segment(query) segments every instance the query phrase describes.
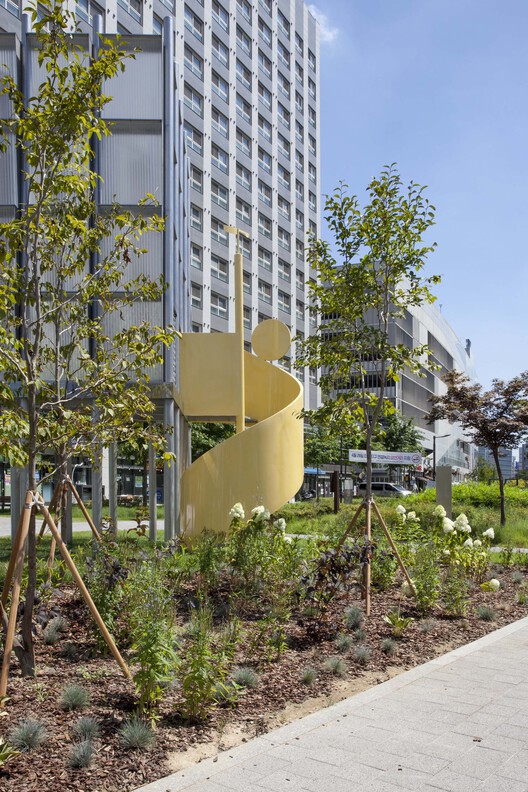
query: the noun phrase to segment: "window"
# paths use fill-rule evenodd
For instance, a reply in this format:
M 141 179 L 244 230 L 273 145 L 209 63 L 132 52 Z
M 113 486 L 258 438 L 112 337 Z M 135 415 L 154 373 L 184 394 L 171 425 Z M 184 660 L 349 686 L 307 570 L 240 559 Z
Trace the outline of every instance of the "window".
M 296 182 L 296 186 L 295 193 L 296 191 L 296 196 L 300 201 L 304 200 L 304 188 L 303 183 L 299 180 L 297 178 Z
M 310 366 L 309 371 L 309 383 L 315 385 L 317 384 L 317 369 Z
M 236 144 L 238 149 L 248 156 L 251 156 L 251 139 L 243 132 L 237 127 L 236 134 Z
M 277 169 L 278 175 L 278 179 L 279 183 L 285 187 L 290 188 L 290 172 L 282 165 L 278 164 Z
M 203 96 L 197 91 L 189 85 L 190 84 L 185 83 L 184 88 L 184 103 L 191 109 L 201 117 L 203 117 Z
M 300 91 L 295 91 L 295 109 L 296 109 L 298 113 L 304 113 L 304 100 L 299 92 Z
M 316 156 L 316 140 L 313 136 L 309 134 L 308 137 L 308 145 L 310 153 Z
M 284 260 L 279 258 L 278 263 L 278 274 L 281 279 L 287 282 L 291 282 L 291 267 L 289 263 Z
M 271 110 L 272 99 L 271 92 L 259 81 L 258 87 L 258 91 L 259 97 L 263 105 L 269 110 Z
M 302 260 L 304 260 L 304 244 L 302 240 L 297 239 L 296 242 L 296 255 L 297 259 Z
M 266 303 L 271 304 L 272 300 L 272 289 L 271 284 L 267 283 L 260 279 L 259 278 L 258 285 L 258 295 L 261 300 Z
M 247 330 L 251 328 L 251 309 L 250 307 L 244 306 L 243 311 L 243 316 L 244 326 Z
M 259 167 L 267 173 L 271 174 L 272 166 L 272 160 L 271 155 L 259 147 L 258 152 L 258 157 Z
M 317 176 L 317 171 L 315 166 L 311 163 L 309 163 L 308 166 L 308 175 L 310 180 L 314 182 L 316 182 Z
M 310 96 L 314 99 L 316 99 L 316 85 L 314 81 L 310 78 L 308 78 L 308 92 Z
M 175 9 L 174 6 L 174 0 L 162 0 L 162 2 L 166 7 L 170 9 L 173 14 Z
M 296 318 L 301 320 L 305 320 L 304 319 L 305 306 L 303 302 L 299 300 L 296 300 Z
M 258 219 L 258 227 L 259 233 L 268 238 L 272 238 L 272 224 L 271 220 L 264 215 L 259 212 Z
M 241 27 L 237 25 L 237 33 L 236 31 L 237 42 L 241 49 L 249 56 L 251 56 L 251 40 L 247 34 L 243 31 Z
M 300 210 L 296 210 L 296 228 L 302 231 L 304 231 L 304 214 Z
M 228 138 L 229 134 L 229 121 L 227 117 L 216 108 L 214 106 L 212 109 L 212 125 L 213 129 L 217 130 L 220 134 L 226 138 Z
M 264 248 L 260 246 L 258 248 L 258 264 L 263 268 L 269 271 L 273 270 L 272 269 L 272 256 L 271 252 Z
M 191 187 L 201 194 L 203 191 L 203 174 L 201 170 L 194 165 L 190 165 L 190 179 Z
M 201 247 L 195 243 L 191 243 L 191 266 L 192 266 L 198 269 L 203 269 L 203 252 Z
M 304 288 L 305 281 L 304 277 L 304 273 L 301 270 L 297 269 L 296 272 L 296 287 L 301 290 L 305 289 Z
M 251 294 L 252 290 L 252 277 L 250 272 L 244 271 L 243 272 L 243 291 L 246 293 Z
M 202 231 L 203 221 L 203 214 L 201 209 L 193 204 L 191 204 L 190 209 L 190 223 L 191 227 L 198 231 Z
M 278 9 L 277 20 L 278 28 L 289 40 L 290 36 L 290 23 L 282 12 Z
M 272 0 L 259 0 L 260 3 L 269 14 L 271 15 L 272 11 Z
M 316 58 L 313 52 L 309 49 L 308 52 L 308 59 L 309 65 L 315 72 L 316 68 Z
M 118 0 L 118 4 L 128 12 L 137 22 L 142 23 L 142 4 L 137 0 Z
M 229 193 L 227 188 L 212 180 L 211 185 L 211 200 L 218 205 L 227 210 L 229 206 Z
M 279 101 L 277 112 L 279 119 L 287 129 L 290 129 L 290 113 Z
M 249 190 L 251 189 L 251 175 L 250 171 L 241 164 L 237 162 L 236 167 L 236 179 L 237 183 Z
M 277 138 L 277 142 L 278 150 L 289 160 L 290 158 L 290 144 L 288 140 L 279 132 Z
M 303 69 L 297 61 L 295 64 L 295 73 L 296 79 L 302 86 L 304 79 L 304 73 Z
M 263 116 L 259 115 L 258 118 L 258 123 L 259 131 L 264 139 L 270 141 L 272 140 L 272 126 L 270 122 L 266 120 Z
M 285 65 L 289 68 L 290 66 L 290 56 L 288 48 L 279 40 L 277 43 L 277 51 L 279 60 Z
M 237 114 L 242 118 L 249 123 L 251 123 L 252 111 L 251 105 L 239 94 L 237 92 L 236 98 L 236 102 Z
M 217 241 L 227 246 L 228 242 L 228 235 L 224 228 L 224 223 L 216 218 L 212 217 L 211 220 L 211 239 Z
M 296 119 L 295 126 L 295 135 L 297 140 L 302 143 L 304 140 L 304 129 L 302 124 L 297 120 Z
M 263 19 L 259 16 L 258 21 L 258 30 L 260 38 L 270 47 L 272 43 L 272 38 L 271 31 L 270 27 L 265 23 Z
M 290 250 L 291 244 L 291 236 L 289 232 L 279 226 L 278 231 L 278 242 L 279 246 L 288 251 Z
M 249 204 L 238 197 L 236 200 L 236 215 L 237 219 L 250 225 L 251 221 L 251 208 Z
M 250 261 L 251 259 L 251 240 L 245 237 L 241 237 L 239 241 L 241 251 L 244 258 Z
M 198 308 L 202 308 L 202 289 L 200 285 L 191 282 L 191 303 L 192 307 Z
M 184 132 L 186 140 L 187 146 L 195 151 L 201 155 L 203 152 L 203 137 L 201 133 L 191 125 L 187 122 L 184 122 Z
M 229 15 L 226 9 L 216 0 L 212 0 L 212 14 L 213 20 L 217 22 L 223 30 L 228 31 L 229 29 Z
M 287 219 L 290 219 L 290 202 L 286 200 L 286 199 L 279 195 L 277 201 L 279 214 L 280 214 Z
M 154 34 L 161 35 L 163 30 L 163 24 L 161 19 L 155 14 L 153 14 L 153 25 L 152 29 Z
M 228 101 L 229 87 L 227 81 L 222 78 L 217 72 L 213 71 L 212 74 L 212 88 L 215 93 L 226 102 Z
M 291 300 L 290 295 L 280 290 L 278 292 L 278 306 L 281 310 L 289 312 L 291 307 Z
M 272 191 L 270 186 L 266 184 L 261 180 L 258 180 L 258 186 L 259 198 L 265 205 L 272 206 Z
M 250 3 L 246 0 L 237 0 L 237 7 L 243 17 L 251 24 L 252 12 Z
M 309 191 L 309 209 L 315 212 L 317 211 L 317 200 L 316 196 L 313 192 Z
M 212 163 L 220 170 L 225 173 L 228 173 L 228 153 L 212 142 L 211 147 L 211 153 Z
M 203 23 L 195 13 L 185 4 L 184 17 L 184 24 L 185 28 L 191 32 L 199 41 L 203 42 Z
M 310 220 L 309 223 L 309 233 L 314 236 L 317 237 L 317 225 L 314 221 Z
M 242 62 L 237 58 L 236 65 L 237 78 L 247 89 L 251 90 L 252 79 L 250 70 L 246 68 Z
M 203 59 L 193 51 L 191 47 L 186 44 L 184 47 L 184 62 L 186 67 L 199 78 L 203 80 Z
M 259 67 L 266 76 L 271 79 L 272 75 L 272 67 L 271 60 L 264 54 L 262 50 L 259 49 L 258 54 L 258 59 Z
M 290 84 L 289 79 L 287 79 L 279 70 L 278 74 L 277 79 L 278 88 L 285 96 L 290 97 Z
M 228 264 L 226 260 L 212 253 L 211 258 L 211 272 L 212 276 L 222 281 L 227 282 L 228 280 Z
M 314 127 L 316 127 L 316 111 L 310 106 L 309 105 L 308 112 L 308 116 L 309 124 Z
M 295 47 L 297 52 L 302 56 L 303 54 L 303 40 L 299 33 L 295 32 Z
M 304 172 L 304 156 L 297 150 L 296 149 L 295 156 L 295 161 L 296 167 L 301 173 Z
M 191 328 L 193 333 L 198 333 L 202 332 L 202 324 L 197 322 L 192 322 Z
M 218 316 L 222 318 L 228 318 L 228 301 L 227 297 L 218 294 L 214 292 L 211 292 L 211 313 Z
M 213 54 L 218 60 L 224 66 L 228 67 L 229 63 L 229 51 L 227 46 L 214 34 L 212 36 L 212 48 Z

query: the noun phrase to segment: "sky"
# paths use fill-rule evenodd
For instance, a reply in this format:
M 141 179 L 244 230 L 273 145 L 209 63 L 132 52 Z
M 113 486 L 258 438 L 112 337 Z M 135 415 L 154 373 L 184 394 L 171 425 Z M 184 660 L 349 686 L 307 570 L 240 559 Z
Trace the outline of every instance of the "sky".
M 425 271 L 442 275 L 442 282 L 433 289 L 442 312 L 462 341 L 469 337 L 478 380 L 486 389 L 494 378 L 508 379 L 528 369 L 528 3 L 524 0 L 319 0 L 310 8 L 320 21 L 321 183 L 323 193 L 330 193 L 342 180 L 364 204 L 367 184 L 388 164 L 395 162 L 405 185 L 412 181 L 427 186 L 426 195 L 436 208 L 436 223 L 427 239 L 438 243 Z

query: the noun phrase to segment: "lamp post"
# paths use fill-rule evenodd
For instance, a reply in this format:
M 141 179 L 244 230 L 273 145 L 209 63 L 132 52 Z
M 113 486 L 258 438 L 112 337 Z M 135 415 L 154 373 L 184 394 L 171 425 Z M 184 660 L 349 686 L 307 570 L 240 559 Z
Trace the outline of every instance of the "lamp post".
M 436 440 L 446 438 L 452 436 L 449 434 L 445 434 L 439 436 L 433 435 L 433 480 L 436 481 Z
M 233 226 L 228 225 L 224 225 L 224 231 L 236 235 L 236 250 L 234 258 L 235 272 L 235 331 L 239 344 L 240 360 L 239 364 L 240 368 L 240 404 L 239 411 L 236 417 L 236 433 L 244 431 L 245 427 L 245 384 L 244 361 L 244 329 L 243 306 L 243 274 L 242 255 L 240 251 L 240 234 L 248 239 L 250 235 L 246 232 Z

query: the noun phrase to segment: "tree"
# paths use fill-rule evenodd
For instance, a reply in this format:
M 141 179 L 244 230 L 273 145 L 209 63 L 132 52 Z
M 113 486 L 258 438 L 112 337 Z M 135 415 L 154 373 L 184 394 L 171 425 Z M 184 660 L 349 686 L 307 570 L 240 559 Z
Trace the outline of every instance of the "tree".
M 422 451 L 423 447 L 423 438 L 418 428 L 416 427 L 412 418 L 406 419 L 398 410 L 387 415 L 382 422 L 382 429 L 381 442 L 383 450 L 398 452 L 414 452 Z
M 6 149 L 11 135 L 23 164 L 26 200 L 13 220 L 0 224 L 0 451 L 14 465 L 27 465 L 29 490 L 37 491 L 37 458 L 44 452 L 54 454 L 64 475 L 67 461 L 78 454 L 95 461 L 103 445 L 125 438 L 132 445 L 149 439 L 160 447 L 164 441 L 152 419 L 154 406 L 150 396 L 148 370 L 163 361 L 163 346 L 173 342 L 172 330 L 143 323 L 132 327 L 121 321 L 133 302 L 161 299 L 165 284 L 142 275 L 127 279 L 126 270 L 133 257 L 141 254 L 139 239 L 146 230 L 161 231 L 164 221 L 156 214 L 126 212 L 116 205 L 102 215 L 94 199 L 98 178 L 91 168 L 93 140 L 110 134 L 101 112 L 110 99 L 101 92 L 105 81 L 124 69 L 125 54 L 114 44 L 105 39 L 93 61 L 77 46 L 71 34 L 75 18 L 58 3 L 47 0 L 32 11 L 33 26 L 39 46 L 40 85 L 32 98 L 23 95 L 12 75 L 2 78 L 1 93 L 8 99 L 12 110 L 10 118 L 0 122 Z M 24 675 L 34 675 L 32 620 L 36 583 L 35 519 L 33 514 L 28 537 L 28 581 L 20 641 L 15 647 Z M 117 332 L 110 331 L 111 321 L 121 325 Z
M 495 471 L 492 465 L 485 459 L 481 456 L 478 456 L 474 467 L 469 475 L 469 479 L 483 483 L 488 483 L 495 475 Z
M 434 209 L 424 196 L 424 189 L 413 183 L 405 190 L 395 166 L 389 166 L 368 185 L 369 203 L 361 209 L 356 196 L 348 196 L 344 184 L 325 200 L 325 219 L 333 236 L 333 249 L 327 241 L 312 239 L 308 253 L 309 264 L 317 271 L 318 280 L 310 283 L 310 296 L 320 318 L 316 333 L 305 339 L 298 339 L 297 367 L 310 366 L 321 370 L 319 381 L 324 394 L 324 404 L 319 410 L 307 412 L 307 418 L 326 422 L 330 426 L 354 425 L 363 429 L 367 459 L 366 474 L 366 499 L 370 500 L 372 493 L 372 450 L 381 418 L 394 410 L 386 395 L 387 387 L 397 381 L 404 369 L 420 374 L 427 363 L 427 347 L 423 345 L 410 346 L 397 342 L 392 335 L 394 322 L 403 316 L 406 308 L 434 301 L 429 285 L 439 282 L 439 276 L 424 277 L 422 273 L 427 257 L 434 247 L 425 244 L 422 238 L 434 221 Z
M 236 432 L 233 424 L 227 424 L 211 422 L 196 422 L 191 425 L 191 438 L 192 460 L 193 462 L 202 455 L 230 437 Z
M 432 397 L 432 408 L 428 416 L 429 423 L 442 418 L 457 423 L 472 436 L 473 442 L 480 446 L 489 448 L 493 456 L 499 482 L 500 494 L 501 526 L 506 523 L 504 482 L 499 460 L 499 451 L 501 447 L 509 449 L 516 448 L 528 432 L 528 370 L 507 382 L 494 378 L 490 391 L 484 391 L 479 383 L 471 383 L 469 377 L 461 372 L 452 370 L 445 375 L 444 380 L 448 390 L 445 394 Z

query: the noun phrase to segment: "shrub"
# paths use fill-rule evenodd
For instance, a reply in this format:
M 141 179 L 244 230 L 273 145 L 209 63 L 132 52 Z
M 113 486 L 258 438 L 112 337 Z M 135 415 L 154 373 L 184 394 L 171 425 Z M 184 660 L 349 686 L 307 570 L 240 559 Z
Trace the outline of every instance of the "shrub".
M 517 585 L 523 584 L 522 583 L 524 579 L 524 575 L 518 570 L 516 570 L 513 574 L 512 579 L 514 584 Z
M 214 701 L 220 705 L 235 706 L 238 702 L 240 686 L 232 680 L 227 680 L 224 682 L 218 682 L 214 685 L 212 693 Z
M 397 642 L 390 638 L 384 638 L 381 643 L 381 650 L 385 655 L 391 656 L 395 654 L 397 650 Z
M 414 620 L 412 617 L 406 617 L 402 616 L 400 610 L 399 609 L 392 610 L 386 615 L 383 616 L 383 620 L 392 627 L 392 630 L 394 637 L 398 638 L 402 636 L 404 631 L 407 629 Z
M 260 677 L 252 668 L 245 666 L 240 666 L 231 672 L 231 678 L 235 684 L 245 688 L 254 689 L 260 684 Z
M 88 739 L 86 739 L 72 745 L 68 754 L 67 763 L 69 767 L 75 769 L 86 768 L 90 766 L 93 757 L 94 749 L 92 742 Z
M 395 575 L 397 568 L 397 561 L 393 552 L 379 543 L 374 552 L 371 561 L 371 581 L 373 586 L 380 591 L 386 591 L 394 582 Z
M 332 656 L 326 660 L 323 664 L 323 669 L 328 673 L 330 673 L 336 676 L 343 677 L 346 672 L 346 666 L 344 662 L 340 656 Z
M 31 718 L 27 718 L 20 721 L 11 731 L 9 737 L 10 742 L 14 748 L 23 751 L 29 751 L 34 749 L 41 745 L 47 738 L 47 732 L 45 726 L 38 720 Z
M 419 622 L 418 627 L 419 631 L 425 635 L 429 634 L 435 630 L 437 625 L 435 619 L 426 619 Z
M 65 687 L 59 700 L 59 704 L 62 709 L 68 711 L 82 709 L 88 705 L 89 701 L 89 694 L 84 688 L 78 685 L 70 685 Z
M 53 626 L 51 622 L 46 626 L 43 632 L 42 636 L 45 644 L 49 645 L 53 645 L 57 643 L 60 637 L 60 631 Z
M 371 651 L 369 647 L 365 645 L 361 644 L 355 648 L 353 655 L 355 661 L 361 665 L 366 665 L 369 661 L 371 657 Z
M 355 606 L 349 606 L 345 611 L 345 619 L 347 627 L 351 629 L 355 629 L 359 628 L 362 623 L 364 619 L 364 613 L 362 609 Z
M 317 670 L 311 667 L 307 667 L 302 671 L 300 679 L 301 683 L 309 687 L 315 681 L 317 677 Z
M 351 649 L 353 641 L 350 635 L 341 634 L 337 636 L 335 643 L 339 651 L 343 653 L 347 652 Z
M 489 606 L 482 605 L 478 607 L 477 614 L 480 619 L 484 621 L 491 622 L 496 621 L 496 613 L 494 609 Z
M 125 749 L 132 750 L 144 750 L 149 748 L 154 744 L 155 736 L 151 728 L 147 723 L 136 716 L 134 716 L 122 724 L 118 731 L 118 738 Z
M 461 618 L 466 615 L 469 598 L 469 586 L 463 570 L 460 566 L 450 566 L 448 570 L 442 586 L 442 594 L 446 611 L 457 618 Z
M 439 564 L 437 556 L 436 547 L 432 541 L 421 546 L 416 550 L 412 576 L 415 589 L 415 597 L 418 608 L 423 612 L 430 610 L 438 601 L 440 590 L 440 581 Z
M 307 603 L 317 606 L 321 615 L 343 590 L 356 570 L 361 567 L 367 555 L 367 545 L 356 543 L 352 545 L 347 543 L 337 548 L 331 547 L 326 543 L 322 544 L 318 557 L 312 560 L 309 565 L 309 570 L 301 579 L 299 585 L 301 598 Z
M 92 740 L 98 736 L 99 732 L 99 725 L 95 718 L 85 716 L 87 717 L 81 717 L 76 723 L 73 728 L 74 734 L 83 741 Z

